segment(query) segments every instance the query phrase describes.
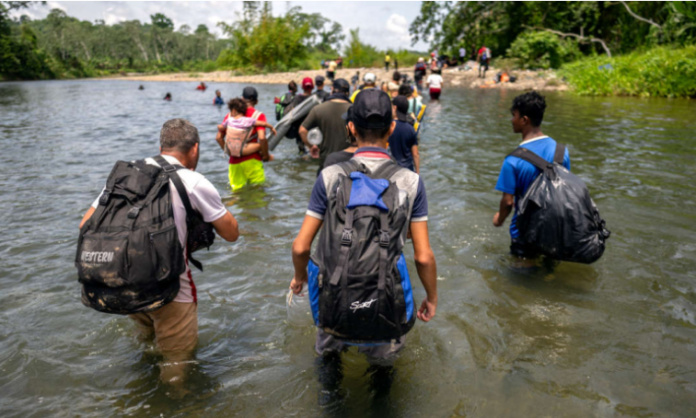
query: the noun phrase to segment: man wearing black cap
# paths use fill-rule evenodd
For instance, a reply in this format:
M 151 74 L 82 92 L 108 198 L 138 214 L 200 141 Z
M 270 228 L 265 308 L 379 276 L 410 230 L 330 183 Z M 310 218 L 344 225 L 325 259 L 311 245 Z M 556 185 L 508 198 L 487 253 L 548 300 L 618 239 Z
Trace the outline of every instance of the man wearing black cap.
M 385 182 L 378 173 L 391 172 L 385 176 L 389 183 L 396 186 L 399 204 L 380 195 L 390 202 L 390 213 L 396 207 L 405 219 L 399 231 L 389 230 L 389 246 L 404 242 L 410 228 L 418 275 L 427 295 L 415 313 L 415 304 L 410 301 L 408 318 L 429 322 L 435 315 L 437 304 L 436 263 L 429 241 L 427 221 L 427 199 L 424 186 L 418 174 L 403 168 L 388 166 L 394 164 L 387 152 L 387 141 L 395 126 L 390 99 L 387 94 L 377 89 L 368 89 L 359 94 L 350 111 L 348 127 L 357 140 L 358 148 L 350 161 L 361 167 L 362 173 L 351 172 L 350 178 L 360 178 L 361 174 L 374 175 L 372 182 Z M 333 286 L 335 271 L 323 271 L 310 261 L 311 244 L 321 228 L 321 255 L 325 258 L 316 258 L 320 264 L 327 256 L 332 258 L 340 255 L 331 253 L 332 249 L 339 248 L 342 254 L 347 225 L 347 214 L 342 221 L 339 212 L 343 209 L 337 209 L 339 193 L 344 193 L 338 184 L 345 184 L 347 175 L 342 164 L 328 166 L 322 170 L 314 185 L 302 226 L 292 246 L 294 275 L 289 288 L 298 295 L 307 283 L 313 301 L 318 288 Z M 335 332 L 330 333 L 321 328 L 329 314 L 327 310 L 323 319 L 318 322 L 315 350 L 320 355 L 322 392 L 322 397 L 336 397 L 340 391 L 340 353 L 352 345 L 357 345 L 359 352 L 366 354 L 373 370 L 385 372 L 387 376 L 391 376 L 391 365 L 404 344 L 405 336 L 389 340 L 367 344 L 337 337 Z M 347 282 L 341 286 L 374 286 L 375 277 L 351 276 L 352 267 L 347 267 Z M 348 301 L 344 315 L 355 314 L 357 310 L 377 308 L 372 299 L 366 300 Z M 322 317 L 322 309 L 339 309 L 344 303 L 336 302 L 335 306 L 331 304 L 319 305 L 315 320 Z M 347 239 L 351 249 L 353 244 L 361 245 L 359 238 Z M 389 377 L 382 382 L 385 387 L 375 388 L 388 391 Z M 356 321 L 354 327 L 367 327 L 366 323 Z M 333 231 L 339 230 L 342 224 L 344 233 L 336 235 Z M 333 238 L 340 239 L 339 245 L 335 245 Z M 349 229 L 348 234 L 353 236 L 355 229 Z M 353 180 L 351 189 L 358 188 Z M 327 236 L 332 238 L 325 247 Z M 399 298 L 393 292 L 390 297 Z M 354 197 L 351 193 L 349 203 Z
M 330 95 L 330 93 L 324 90 L 324 87 L 325 77 L 320 75 L 315 76 L 316 91 L 313 93 L 320 98 L 322 102 L 326 100 Z
M 257 184 L 265 182 L 265 173 L 263 167 L 263 163 L 271 160 L 268 150 L 268 144 L 266 138 L 265 127 L 256 127 L 252 132 L 245 148 L 256 149 L 258 150 L 248 154 L 243 151 L 241 157 L 230 156 L 229 161 L 229 178 L 230 184 L 233 190 L 237 190 L 247 184 Z M 246 117 L 251 117 L 263 122 L 267 122 L 266 116 L 262 113 L 254 108 L 258 101 L 258 92 L 254 87 L 248 86 L 243 89 L 242 99 L 246 102 L 247 106 Z M 224 149 L 224 142 L 221 132 L 217 133 L 216 140 L 222 149 Z M 229 114 L 224 117 L 223 125 L 229 116 Z
M 351 105 L 348 95 L 350 90 L 350 84 L 344 79 L 336 79 L 333 83 L 333 88 L 332 93 L 325 102 L 313 108 L 307 116 L 299 130 L 299 134 L 306 146 L 310 148 L 311 153 L 315 156 L 318 154 L 320 162 L 320 168 L 323 168 L 324 162 L 328 154 L 345 149 L 348 145 L 348 136 L 345 126 L 345 122 L 342 116 Z M 318 126 L 323 138 L 321 145 L 310 145 L 307 139 L 307 135 L 310 130 Z
M 418 140 L 417 135 L 413 127 L 409 122 L 408 110 L 409 104 L 408 99 L 403 96 L 397 96 L 392 100 L 395 124 L 395 128 L 389 139 L 389 149 L 392 155 L 400 166 L 415 172 L 419 173 L 420 162 L 418 150 Z

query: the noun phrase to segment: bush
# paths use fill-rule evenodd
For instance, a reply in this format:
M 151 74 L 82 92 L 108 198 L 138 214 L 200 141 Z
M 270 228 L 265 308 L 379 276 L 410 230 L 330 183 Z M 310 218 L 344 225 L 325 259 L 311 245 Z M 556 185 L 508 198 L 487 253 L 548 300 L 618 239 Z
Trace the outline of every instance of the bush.
M 518 36 L 507 51 L 505 56 L 515 59 L 520 67 L 526 69 L 540 69 L 559 68 L 563 63 L 572 61 L 581 56 L 580 50 L 575 41 L 568 39 L 563 39 L 558 36 L 548 32 L 524 32 Z
M 696 97 L 696 50 L 696 46 L 692 45 L 683 48 L 665 47 L 657 47 L 644 52 L 637 52 L 611 58 L 604 56 L 589 57 L 563 66 L 560 72 L 574 88 L 577 93 L 585 95 L 615 95 L 638 96 L 679 97 Z

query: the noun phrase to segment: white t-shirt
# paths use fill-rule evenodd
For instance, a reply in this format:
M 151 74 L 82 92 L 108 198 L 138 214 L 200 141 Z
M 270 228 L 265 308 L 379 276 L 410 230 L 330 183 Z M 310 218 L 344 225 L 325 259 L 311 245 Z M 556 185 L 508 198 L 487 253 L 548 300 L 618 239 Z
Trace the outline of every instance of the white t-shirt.
M 205 222 L 213 222 L 226 214 L 227 210 L 223 204 L 220 195 L 213 185 L 201 174 L 184 168 L 176 170 L 188 194 L 192 208 L 199 212 Z M 172 198 L 174 218 L 180 243 L 185 251 L 187 231 L 185 208 L 173 183 L 170 180 L 170 191 Z M 189 266 L 186 259 L 186 270 L 180 275 L 180 289 L 174 301 L 189 303 L 197 302 L 196 291 Z M 182 165 L 174 156 L 162 155 L 171 165 Z M 147 158 L 145 163 L 159 166 L 152 158 Z M 93 203 L 92 207 L 97 208 L 101 194 Z
M 428 84 L 430 88 L 441 88 L 443 82 L 443 78 L 438 74 L 432 74 L 430 75 L 429 75 L 426 81 Z

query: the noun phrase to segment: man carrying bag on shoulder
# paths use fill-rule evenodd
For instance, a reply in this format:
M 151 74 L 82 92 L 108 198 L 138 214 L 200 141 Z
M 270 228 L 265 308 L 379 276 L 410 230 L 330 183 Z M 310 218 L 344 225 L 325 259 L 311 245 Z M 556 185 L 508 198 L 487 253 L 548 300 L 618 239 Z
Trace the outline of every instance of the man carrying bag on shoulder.
M 163 382 L 180 384 L 183 379 L 186 361 L 192 357 L 198 339 L 197 294 L 188 262 L 202 270 L 202 265 L 191 256 L 195 250 L 212 245 L 215 232 L 228 242 L 236 241 L 239 235 L 237 222 L 224 206 L 216 189 L 204 176 L 194 171 L 199 159 L 199 135 L 196 127 L 184 119 L 171 119 L 163 125 L 160 135 L 161 154 L 155 157 L 131 162 L 120 161 L 116 163 L 101 194 L 94 202 L 81 221 L 76 260 L 79 280 L 82 285 L 82 303 L 101 312 L 129 315 L 145 336 L 154 338 L 165 359 L 160 371 Z

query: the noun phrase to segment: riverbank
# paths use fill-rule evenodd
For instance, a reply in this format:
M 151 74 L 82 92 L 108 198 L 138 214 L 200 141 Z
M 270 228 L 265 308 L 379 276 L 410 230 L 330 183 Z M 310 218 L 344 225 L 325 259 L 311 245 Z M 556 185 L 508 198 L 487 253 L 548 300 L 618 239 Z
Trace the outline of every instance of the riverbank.
M 450 86 L 477 88 L 491 88 L 517 90 L 564 91 L 569 89 L 568 85 L 558 77 L 554 70 L 517 70 L 510 73 L 517 78 L 515 83 L 496 83 L 495 78 L 499 71 L 492 66 L 486 73 L 486 78 L 477 77 L 478 65 L 470 61 L 466 66 L 455 68 L 447 68 L 442 71 L 445 87 Z M 197 72 L 184 72 L 152 75 L 137 73 L 129 73 L 125 75 L 102 77 L 104 79 L 120 79 L 150 82 L 170 82 L 174 81 L 187 82 L 228 83 L 271 84 L 287 84 L 291 79 L 299 83 L 305 77 L 313 78 L 319 75 L 325 75 L 325 70 L 304 70 L 291 72 L 243 75 L 235 75 L 229 71 Z M 336 78 L 343 78 L 349 81 L 358 70 L 361 76 L 369 72 L 374 73 L 377 77 L 378 82 L 390 80 L 394 71 L 387 72 L 384 68 L 353 68 L 336 70 Z M 413 73 L 412 68 L 400 70 L 405 71 L 412 77 Z

